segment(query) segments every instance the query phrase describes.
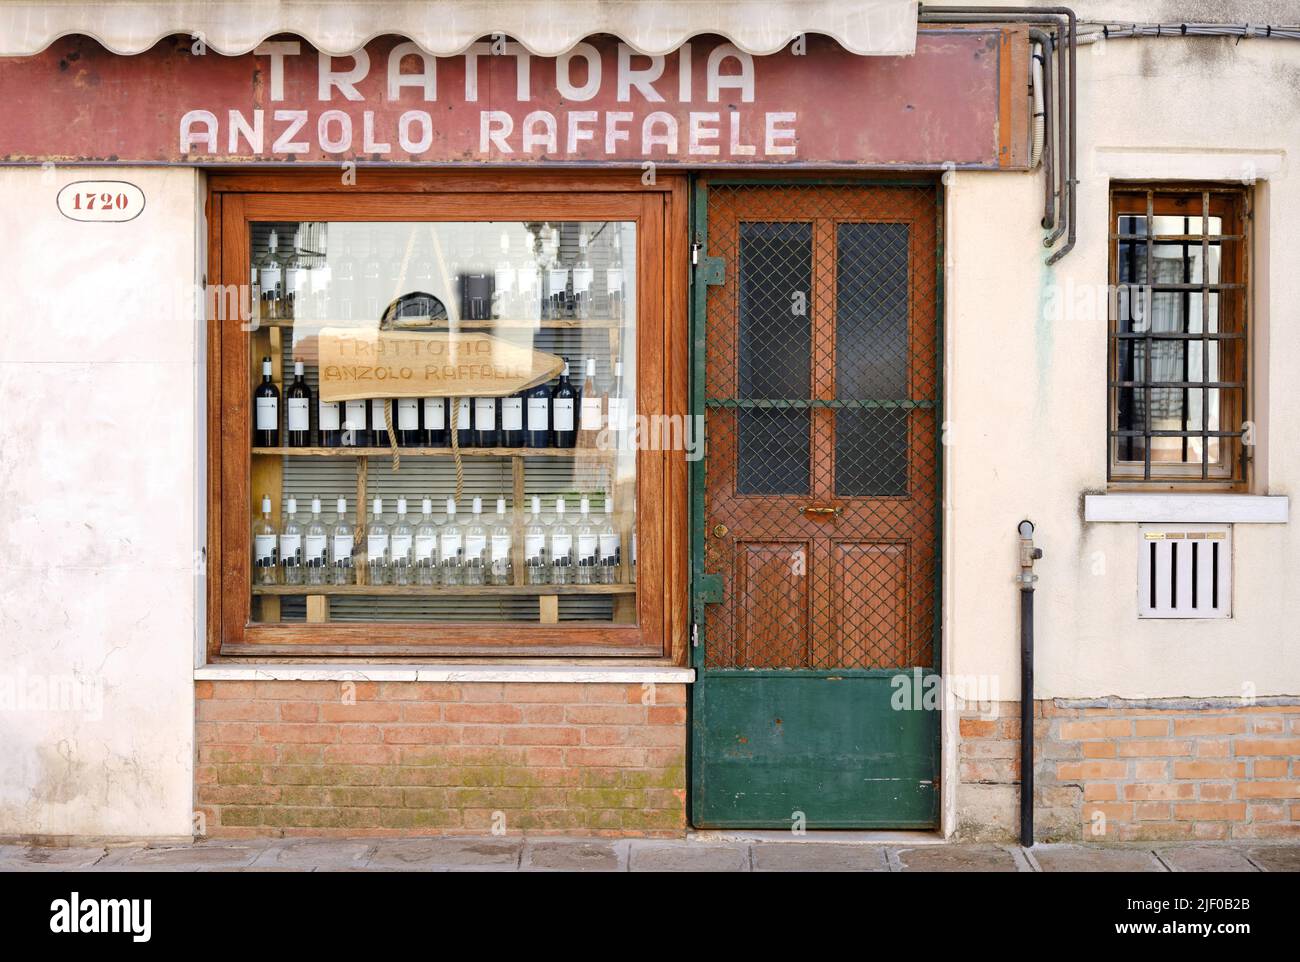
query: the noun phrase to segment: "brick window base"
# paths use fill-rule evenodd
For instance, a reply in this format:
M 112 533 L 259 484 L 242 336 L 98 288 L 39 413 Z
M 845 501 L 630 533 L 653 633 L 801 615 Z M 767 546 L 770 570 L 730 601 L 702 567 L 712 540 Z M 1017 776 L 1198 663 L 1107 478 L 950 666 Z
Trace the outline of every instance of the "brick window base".
M 288 835 L 380 835 L 507 832 L 671 836 L 685 833 L 685 685 L 383 682 L 198 681 L 196 804 L 201 833 L 211 836 Z
M 1152 702 L 1043 700 L 1036 703 L 1035 829 L 1038 841 L 1073 840 L 1104 842 L 1300 838 L 1300 699 L 1268 698 L 1249 705 L 1230 699 L 1169 699 Z M 998 702 L 982 713 L 969 704 L 959 710 L 957 833 L 966 838 L 1007 838 L 1017 832 L 1019 777 L 1019 703 Z

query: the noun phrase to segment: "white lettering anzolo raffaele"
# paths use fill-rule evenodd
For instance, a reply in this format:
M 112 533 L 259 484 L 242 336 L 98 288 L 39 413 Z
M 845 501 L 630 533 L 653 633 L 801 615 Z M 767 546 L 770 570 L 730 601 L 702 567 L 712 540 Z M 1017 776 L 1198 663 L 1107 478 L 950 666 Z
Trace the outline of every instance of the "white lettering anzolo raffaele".
M 585 155 L 652 157 L 788 157 L 797 154 L 797 111 L 763 111 L 757 124 L 743 116 L 744 108 L 690 110 L 684 123 L 671 111 L 654 109 L 641 116 L 632 110 L 527 110 L 531 101 L 531 53 L 516 43 L 504 43 L 502 55 L 516 62 L 515 109 L 480 110 L 478 152 L 506 157 Z M 378 129 L 374 110 L 362 110 L 359 131 L 353 113 L 331 107 L 318 112 L 287 107 L 227 111 L 224 128 L 214 111 L 196 109 L 185 112 L 179 122 L 179 153 L 281 155 L 312 154 L 421 155 L 433 147 L 435 115 L 420 109 L 405 110 L 390 129 Z M 668 104 L 667 94 L 678 105 L 752 104 L 755 99 L 754 58 L 730 44 L 714 45 L 707 57 L 701 90 L 693 69 L 692 44 L 679 47 L 676 77 L 665 77 L 665 57 L 636 55 L 626 44 L 618 44 L 615 70 L 607 72 L 599 51 L 589 43 L 578 43 L 570 52 L 553 59 L 555 89 L 566 104 L 581 105 L 611 90 L 617 104 Z M 396 45 L 388 55 L 384 100 L 389 103 L 412 97 L 403 91 L 411 87 L 425 103 L 438 101 L 438 59 L 409 42 Z M 318 52 L 316 100 L 327 104 L 337 99 L 365 103 L 357 86 L 371 71 L 370 55 L 363 49 L 342 58 Z M 253 53 L 269 59 L 269 103 L 285 103 L 285 58 L 302 55 L 299 41 L 264 42 Z M 490 43 L 475 43 L 464 54 L 464 103 L 480 101 L 480 60 L 493 55 Z M 741 133 L 752 126 L 763 131 L 751 144 Z M 401 70 L 410 57 L 420 64 L 415 72 Z

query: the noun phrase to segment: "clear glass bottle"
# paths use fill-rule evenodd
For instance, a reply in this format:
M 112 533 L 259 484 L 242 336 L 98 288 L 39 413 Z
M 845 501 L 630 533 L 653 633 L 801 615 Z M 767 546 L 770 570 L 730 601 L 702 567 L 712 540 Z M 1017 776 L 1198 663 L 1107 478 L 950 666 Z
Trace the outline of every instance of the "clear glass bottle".
M 288 497 L 286 508 L 286 517 L 283 522 L 279 538 L 279 558 L 283 573 L 283 583 L 287 585 L 300 585 L 304 583 L 303 557 L 303 546 L 302 542 L 303 528 L 296 518 L 297 502 L 295 497 Z
M 383 499 L 377 496 L 373 501 L 372 515 L 367 525 L 366 540 L 367 565 L 370 585 L 384 585 L 389 583 L 390 555 L 390 534 L 388 526 L 383 522 Z
M 565 519 L 566 503 L 562 496 L 556 499 L 556 517 L 550 528 L 548 536 L 548 551 L 551 568 L 551 583 L 558 585 L 574 583 L 574 551 L 572 529 Z
M 512 528 L 506 514 L 506 502 L 504 498 L 498 498 L 496 504 L 496 518 L 490 532 L 490 552 L 489 583 L 493 585 L 510 585 L 513 581 L 512 549 L 513 537 Z
M 615 584 L 620 582 L 621 540 L 620 535 L 613 521 L 613 498 L 607 493 L 604 500 L 604 519 L 600 525 L 599 536 L 600 584 Z
M 355 535 L 354 528 L 347 520 L 347 498 L 339 497 L 336 505 L 337 519 L 331 530 L 330 561 L 330 582 L 336 585 L 349 585 L 354 583 L 354 569 Z
M 275 585 L 277 581 L 277 535 L 271 520 L 271 504 L 270 497 L 264 495 L 261 504 L 261 517 L 254 520 L 252 526 L 253 558 L 253 583 L 259 585 Z
M 283 281 L 282 266 L 278 251 L 278 234 L 274 229 L 269 232 L 267 251 L 257 259 L 256 263 L 262 308 L 262 317 L 269 319 L 280 319 L 280 303 Z
M 438 533 L 437 527 L 432 518 L 432 499 L 424 498 L 422 502 L 422 519 L 415 528 L 413 550 L 416 583 L 423 586 L 431 586 L 437 583 Z
M 472 513 L 471 522 L 466 527 L 464 535 L 464 561 L 465 585 L 481 585 L 486 584 L 487 530 L 482 521 L 482 497 L 474 497 L 472 503 Z
M 280 318 L 291 319 L 296 316 L 298 293 L 303 275 L 300 265 L 300 232 L 296 228 L 288 244 L 282 246 L 278 254 L 281 266 L 282 288 Z
M 544 306 L 543 319 L 558 320 L 565 318 L 567 307 L 569 272 L 562 264 L 560 234 L 558 228 L 553 228 L 544 253 L 545 260 L 548 266 L 546 272 L 546 302 Z
M 523 264 L 515 271 L 516 307 L 521 320 L 537 321 L 542 315 L 540 273 L 537 261 L 536 237 L 530 229 L 525 232 L 523 251 Z
M 547 556 L 547 535 L 546 526 L 541 516 L 540 496 L 533 495 L 531 505 L 531 513 L 524 530 L 524 559 L 527 583 L 531 585 L 543 585 L 549 582 L 549 566 Z
M 586 360 L 585 377 L 580 393 L 578 447 L 595 447 L 603 426 L 604 413 L 602 396 L 598 392 L 595 379 L 596 367 L 596 359 L 589 356 Z
M 574 575 L 575 583 L 585 585 L 599 583 L 598 564 L 599 528 L 591 522 L 589 497 L 580 498 L 580 513 L 575 533 L 575 568 Z
M 588 319 L 591 315 L 591 299 L 594 274 L 588 255 L 588 236 L 584 229 L 579 235 L 577 258 L 571 272 L 572 299 L 571 297 L 572 316 L 577 319 Z
M 439 532 L 439 562 L 441 570 L 441 584 L 449 586 L 464 584 L 464 567 L 463 563 L 464 551 L 461 528 L 456 521 L 456 503 L 454 498 L 448 498 L 446 504 L 446 520 Z
M 613 225 L 614 235 L 611 243 L 609 264 L 606 270 L 606 282 L 608 302 L 608 319 L 622 321 L 624 316 L 623 291 L 623 271 L 620 235 L 617 226 Z
M 319 586 L 325 584 L 328 558 L 328 532 L 321 518 L 321 501 L 319 497 L 314 497 L 311 502 L 311 518 L 305 529 L 303 558 L 305 579 L 308 585 Z
M 413 583 L 414 537 L 414 529 L 407 519 L 407 500 L 400 496 L 397 501 L 397 518 L 392 528 L 390 539 L 390 565 L 392 576 L 392 583 L 396 585 L 409 585 Z

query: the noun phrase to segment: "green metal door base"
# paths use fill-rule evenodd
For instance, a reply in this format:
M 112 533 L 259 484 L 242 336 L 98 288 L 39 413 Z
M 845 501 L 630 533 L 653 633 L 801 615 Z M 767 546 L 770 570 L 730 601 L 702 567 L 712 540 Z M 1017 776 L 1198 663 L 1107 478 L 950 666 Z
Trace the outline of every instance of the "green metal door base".
M 867 675 L 793 672 L 705 671 L 693 687 L 693 770 L 692 823 L 699 828 L 791 828 L 800 820 L 809 829 L 930 828 L 938 824 L 938 795 L 934 772 L 938 771 L 940 712 L 921 708 L 895 710 L 896 677 L 902 676 L 910 689 L 915 682 L 912 672 Z

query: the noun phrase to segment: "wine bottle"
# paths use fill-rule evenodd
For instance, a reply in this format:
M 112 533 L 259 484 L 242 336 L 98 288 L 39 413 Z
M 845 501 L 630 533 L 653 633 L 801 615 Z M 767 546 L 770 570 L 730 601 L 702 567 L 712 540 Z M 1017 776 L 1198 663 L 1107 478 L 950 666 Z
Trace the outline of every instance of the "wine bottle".
M 438 532 L 431 515 L 432 509 L 432 500 L 425 497 L 422 501 L 422 519 L 416 527 L 414 535 L 414 559 L 416 583 L 423 586 L 432 586 L 438 582 L 437 553 Z
M 464 568 L 466 585 L 481 585 L 486 584 L 487 530 L 482 521 L 482 498 L 475 496 L 472 501 L 471 523 L 465 528 L 464 547 Z
M 348 523 L 346 515 L 347 507 L 346 498 L 339 497 L 336 505 L 337 519 L 331 530 L 330 559 L 331 573 L 330 582 L 336 585 L 348 585 L 354 582 L 354 566 L 355 536 L 353 526 Z
M 569 366 L 566 360 L 557 385 L 551 394 L 552 446 L 561 449 L 570 449 L 576 447 L 575 408 L 579 399 L 578 393 L 570 383 Z
M 328 556 L 328 532 L 320 517 L 321 502 L 319 497 L 314 497 L 311 502 L 311 519 L 305 529 L 303 560 L 306 584 L 317 586 L 325 584 Z
M 373 585 L 384 585 L 389 583 L 390 552 L 390 535 L 388 526 L 383 522 L 383 502 L 381 496 L 373 499 L 372 516 L 368 524 L 366 542 L 369 583 Z
M 307 447 L 311 445 L 310 413 L 312 393 L 304 378 L 304 365 L 302 361 L 296 361 L 294 367 L 294 380 L 286 391 L 287 437 L 287 445 L 291 447 Z
M 594 273 L 588 257 L 588 238 L 585 230 L 580 232 L 578 258 L 572 270 L 572 315 L 577 319 L 586 319 L 590 317 L 591 290 Z
M 576 547 L 575 584 L 599 584 L 598 562 L 599 558 L 599 528 L 591 522 L 589 499 L 585 496 L 580 499 L 580 516 L 576 529 Z
M 511 526 L 506 516 L 506 500 L 498 497 L 496 505 L 496 519 L 490 533 L 490 557 L 489 582 L 493 585 L 508 585 L 512 583 L 513 577 L 512 550 L 513 534 Z
M 448 399 L 444 397 L 429 397 L 423 399 L 423 432 L 425 445 L 429 447 L 449 447 L 449 439 L 447 429 L 447 417 Z
M 500 398 L 499 405 L 498 445 L 502 447 L 517 448 L 521 446 L 523 437 L 523 419 L 524 397 L 523 392 L 509 397 Z
M 594 358 L 587 358 L 586 363 L 586 371 L 581 393 L 578 446 L 583 447 L 594 447 L 603 426 L 602 398 L 597 392 L 595 377 L 596 362 Z
M 369 446 L 369 433 L 367 429 L 368 417 L 368 402 L 364 399 L 352 399 L 344 402 L 344 420 L 340 446 L 349 447 L 362 447 Z
M 540 496 L 533 495 L 531 506 L 531 513 L 524 530 L 524 562 L 526 569 L 526 580 L 529 585 L 547 584 L 549 580 L 549 567 L 546 548 L 547 538 L 546 527 L 540 515 Z
M 318 399 L 318 428 L 320 444 L 324 447 L 338 447 L 342 445 L 343 402 L 327 402 L 322 399 Z
M 600 582 L 606 584 L 615 584 L 620 581 L 621 539 L 618 530 L 613 523 L 613 500 L 607 492 L 604 501 L 604 520 L 599 529 Z
M 390 443 L 385 414 L 385 406 L 388 399 L 380 398 L 372 398 L 370 402 L 370 410 L 371 442 L 372 446 L 381 447 L 388 447 Z
M 508 232 L 503 231 L 500 236 L 500 256 L 494 271 L 491 315 L 493 319 L 501 319 L 514 316 L 515 311 L 514 285 L 515 273 L 510 257 L 510 238 Z
M 457 442 L 460 447 L 474 447 L 474 433 L 472 429 L 472 418 L 473 406 L 469 397 L 456 398 L 456 420 Z
M 397 501 L 397 519 L 392 528 L 390 540 L 390 561 L 393 585 L 412 585 L 414 550 L 413 540 L 414 531 L 407 519 L 407 500 L 400 496 Z
M 456 522 L 456 503 L 454 498 L 448 498 L 446 504 L 446 520 L 439 533 L 439 560 L 442 584 L 450 586 L 464 584 L 463 555 L 463 548 L 461 528 Z
M 280 393 L 272 379 L 272 365 L 270 357 L 264 357 L 262 368 L 262 381 L 255 390 L 254 396 L 255 418 L 254 447 L 279 447 L 279 403 Z
M 395 416 L 398 445 L 406 447 L 421 447 L 420 410 L 420 398 L 404 398 L 394 399 Z
M 615 227 L 610 253 L 610 258 L 606 273 L 606 285 L 608 300 L 608 318 L 620 322 L 624 316 L 623 291 L 623 274 L 621 244 L 620 236 Z
M 524 395 L 526 425 L 524 433 L 524 448 L 547 448 L 550 442 L 551 408 L 551 392 L 546 383 L 541 383 L 526 391 Z
M 473 445 L 480 448 L 491 448 L 497 446 L 498 433 L 497 429 L 499 402 L 496 397 L 475 397 L 474 402 L 473 425 Z
M 260 585 L 273 585 L 277 583 L 277 535 L 271 520 L 271 504 L 269 496 L 264 495 L 261 504 L 261 517 L 254 520 L 252 527 L 253 557 L 253 583 Z
M 279 558 L 283 571 L 283 583 L 287 585 L 300 585 L 304 582 L 302 539 L 302 527 L 296 517 L 297 505 L 296 498 L 292 497 L 287 498 L 286 515 L 279 538 Z
M 608 429 L 615 434 L 624 430 L 628 405 L 623 393 L 624 389 L 623 376 L 623 366 L 621 360 L 614 363 L 614 379 L 609 393 L 608 408 Z
M 566 503 L 562 496 L 556 500 L 556 520 L 551 524 L 548 534 L 548 551 L 551 567 L 550 583 L 558 585 L 574 583 L 574 560 L 572 530 L 565 520 Z

